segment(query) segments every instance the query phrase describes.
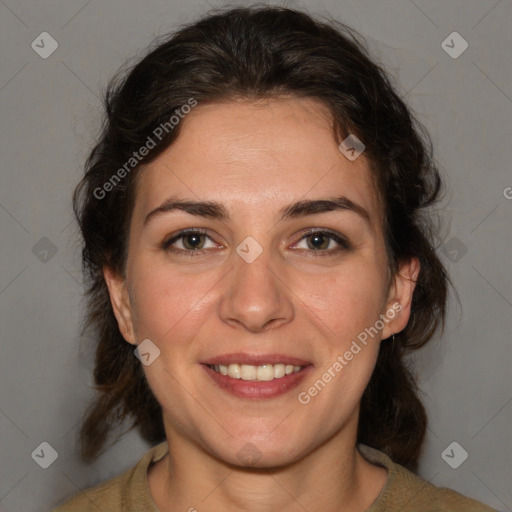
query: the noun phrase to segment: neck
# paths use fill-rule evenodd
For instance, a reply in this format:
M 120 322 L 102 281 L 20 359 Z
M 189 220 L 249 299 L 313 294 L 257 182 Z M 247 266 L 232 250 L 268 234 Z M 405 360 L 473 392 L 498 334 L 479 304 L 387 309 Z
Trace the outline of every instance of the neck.
M 325 512 L 364 512 L 375 500 L 386 481 L 386 470 L 370 463 L 363 458 L 355 447 L 355 437 L 338 434 L 308 455 L 293 463 L 282 467 L 261 469 L 236 467 L 214 458 L 196 445 L 185 440 L 173 431 L 167 431 L 167 437 L 172 458 L 168 456 L 154 466 L 149 478 L 150 488 L 157 505 L 162 512 L 222 510 L 228 512 L 261 512 L 271 510 L 280 510 L 284 512 L 302 512 L 306 510 L 321 510 Z

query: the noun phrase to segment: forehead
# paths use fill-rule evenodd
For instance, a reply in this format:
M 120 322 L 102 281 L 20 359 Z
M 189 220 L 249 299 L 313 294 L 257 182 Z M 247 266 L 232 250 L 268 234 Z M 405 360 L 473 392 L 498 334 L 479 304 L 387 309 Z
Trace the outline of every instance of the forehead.
M 238 209 L 256 208 L 273 209 L 297 200 L 340 195 L 344 195 L 364 206 L 372 216 L 378 215 L 379 208 L 368 163 L 363 154 L 352 163 L 339 150 L 333 132 L 331 115 L 327 107 L 317 100 L 306 98 L 285 97 L 254 101 L 236 101 L 198 105 L 183 119 L 180 134 L 173 144 L 140 172 L 136 198 L 136 211 L 141 215 L 167 199 L 170 195 L 223 202 L 229 208 Z

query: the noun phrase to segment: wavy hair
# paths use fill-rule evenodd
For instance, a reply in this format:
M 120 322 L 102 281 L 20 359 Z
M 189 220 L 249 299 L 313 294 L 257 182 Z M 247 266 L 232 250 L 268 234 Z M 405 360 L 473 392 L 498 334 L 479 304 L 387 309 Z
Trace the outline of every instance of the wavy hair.
M 138 177 L 145 164 L 153 160 L 176 139 L 184 122 L 165 132 L 152 150 L 110 187 L 104 185 L 143 146 L 157 127 L 170 120 L 192 97 L 200 104 L 238 99 L 246 100 L 293 95 L 321 100 L 333 117 L 333 136 L 340 142 L 351 132 L 364 142 L 376 189 L 384 210 L 383 226 L 390 273 L 396 271 L 400 262 L 417 256 L 421 266 L 413 296 L 410 319 L 405 329 L 395 336 L 395 340 L 381 345 L 375 369 L 362 397 L 357 441 L 382 450 L 397 462 L 413 470 L 416 466 L 426 429 L 427 416 L 405 356 L 423 346 L 444 323 L 449 278 L 434 249 L 436 231 L 430 207 L 440 198 L 441 180 L 428 133 L 399 96 L 388 73 L 370 57 L 363 36 L 339 21 L 321 20 L 295 9 L 255 5 L 248 7 L 211 11 L 196 22 L 184 26 L 174 33 L 159 39 L 135 65 L 118 73 L 106 87 L 104 123 L 98 140 L 86 161 L 85 174 L 73 195 L 73 209 L 83 237 L 82 253 L 87 309 L 82 328 L 93 333 L 95 344 L 94 380 L 97 393 L 83 417 L 80 435 L 81 455 L 86 462 L 95 459 L 105 446 L 112 430 L 129 419 L 130 429 L 137 427 L 143 438 L 154 444 L 165 440 L 161 407 L 150 389 L 141 364 L 119 330 L 102 272 L 104 265 L 124 276 L 128 233 Z

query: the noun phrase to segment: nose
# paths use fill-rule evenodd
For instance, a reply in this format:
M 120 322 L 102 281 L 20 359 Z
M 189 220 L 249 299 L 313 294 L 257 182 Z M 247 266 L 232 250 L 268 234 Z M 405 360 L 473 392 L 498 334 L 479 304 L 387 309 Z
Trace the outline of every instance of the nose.
M 232 327 L 243 329 L 252 332 L 259 332 L 275 328 L 290 322 L 294 318 L 293 294 L 286 282 L 285 268 L 277 261 L 273 261 L 268 247 L 255 260 L 249 263 L 237 254 L 233 254 L 233 270 L 227 275 L 221 300 L 219 312 L 221 319 Z

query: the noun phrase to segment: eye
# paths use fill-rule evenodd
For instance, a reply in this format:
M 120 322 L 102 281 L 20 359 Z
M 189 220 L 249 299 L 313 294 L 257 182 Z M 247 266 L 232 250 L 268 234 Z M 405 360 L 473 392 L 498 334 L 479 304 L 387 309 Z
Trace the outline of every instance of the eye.
M 163 250 L 184 253 L 191 253 L 187 255 L 192 256 L 207 249 L 216 247 L 211 238 L 207 235 L 205 231 L 198 229 L 191 229 L 189 230 L 183 230 L 162 243 L 161 247 Z M 206 245 L 208 240 L 213 244 L 209 246 Z
M 339 234 L 329 231 L 318 230 L 316 231 L 311 231 L 303 236 L 295 247 L 295 248 L 308 250 L 314 252 L 319 252 L 314 256 L 324 256 L 352 248 L 346 238 Z M 304 245 L 300 248 L 300 244 Z
M 164 250 L 189 256 L 199 255 L 207 250 L 218 246 L 205 231 L 194 227 L 193 229 L 183 230 L 179 232 L 163 242 L 160 247 Z M 347 239 L 338 233 L 324 230 L 317 230 L 306 233 L 293 248 L 309 252 L 318 253 L 314 256 L 328 256 L 342 251 L 351 249 L 351 246 Z

